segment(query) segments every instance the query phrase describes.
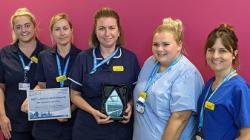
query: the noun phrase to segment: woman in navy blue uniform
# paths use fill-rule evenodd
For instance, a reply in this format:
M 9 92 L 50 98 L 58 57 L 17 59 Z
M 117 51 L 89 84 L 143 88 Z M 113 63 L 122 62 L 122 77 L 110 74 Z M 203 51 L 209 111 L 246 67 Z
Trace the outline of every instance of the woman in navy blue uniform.
M 70 75 L 71 85 L 71 101 L 79 108 L 77 114 L 73 129 L 73 140 L 128 140 L 132 139 L 133 124 L 132 117 L 132 103 L 131 98 L 134 85 L 137 79 L 140 68 L 138 64 L 137 58 L 134 53 L 122 47 L 123 45 L 123 35 L 118 14 L 113 10 L 109 8 L 102 8 L 96 12 L 94 19 L 94 26 L 90 41 L 91 48 L 79 54 L 75 62 Z M 127 107 L 125 110 L 124 120 L 118 121 L 113 121 L 109 116 L 104 114 L 101 110 L 102 100 L 102 89 L 104 84 L 125 85 L 129 88 L 129 96 L 130 101 L 127 103 Z
M 51 35 L 55 43 L 54 47 L 40 53 L 38 58 L 40 62 L 37 68 L 36 75 L 35 79 L 39 82 L 38 83 L 35 89 L 56 88 L 69 87 L 69 82 L 66 78 L 61 81 L 56 81 L 57 77 L 62 76 L 68 76 L 69 71 L 70 71 L 75 58 L 80 51 L 79 49 L 75 47 L 72 43 L 73 29 L 72 25 L 67 15 L 63 13 L 60 13 L 52 17 L 50 24 Z M 72 119 L 61 119 L 53 120 L 35 121 L 33 129 L 33 135 L 36 140 L 71 140 L 72 136 L 72 128 L 75 116 L 72 112 Z
M 208 36 L 205 48 L 206 62 L 214 72 L 215 76 L 208 81 L 198 101 L 199 119 L 199 133 L 201 137 L 205 140 L 248 140 L 250 137 L 250 101 L 250 93 L 249 86 L 245 80 L 237 73 L 238 61 L 238 40 L 234 30 L 231 25 L 226 24 L 222 24 L 213 30 Z
M 48 47 L 43 44 L 36 38 L 37 24 L 36 20 L 33 14 L 26 8 L 20 8 L 15 12 L 11 18 L 11 25 L 13 32 L 13 41 L 14 43 L 3 48 L 0 53 L 0 123 L 1 129 L 4 135 L 5 139 L 18 140 L 32 140 L 32 122 L 28 122 L 27 114 L 21 111 L 21 106 L 26 97 L 26 90 L 34 88 L 37 83 L 34 78 L 35 72 L 36 67 L 39 62 L 37 58 L 38 53 Z

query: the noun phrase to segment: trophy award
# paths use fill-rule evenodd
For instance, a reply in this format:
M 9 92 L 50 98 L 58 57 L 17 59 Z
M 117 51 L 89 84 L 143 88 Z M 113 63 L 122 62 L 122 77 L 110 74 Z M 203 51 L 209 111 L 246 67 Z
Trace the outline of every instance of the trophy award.
M 127 107 L 128 97 L 128 90 L 126 86 L 124 85 L 105 85 L 103 86 L 102 97 L 102 106 L 101 111 L 105 114 L 111 117 L 111 119 L 116 120 L 123 120 L 123 116 L 126 108 Z

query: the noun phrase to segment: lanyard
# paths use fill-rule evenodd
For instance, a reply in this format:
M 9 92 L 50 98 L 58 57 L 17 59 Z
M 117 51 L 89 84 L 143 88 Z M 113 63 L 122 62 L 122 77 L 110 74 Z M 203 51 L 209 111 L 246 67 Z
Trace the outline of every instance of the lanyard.
M 30 69 L 30 67 L 33 62 L 31 59 L 29 63 L 27 64 L 29 65 L 25 65 L 24 59 L 23 59 L 22 55 L 19 54 L 19 58 L 22 64 L 23 70 L 24 68 L 24 71 L 28 72 Z
M 24 60 L 21 54 L 18 55 L 21 62 L 22 66 L 24 70 L 24 83 L 27 83 L 28 81 L 28 79 L 27 74 L 30 69 L 31 65 L 33 62 L 31 59 L 30 61 L 27 66 L 26 64 L 25 66 L 25 64 Z
M 117 48 L 114 52 L 99 63 L 97 64 L 96 56 L 95 52 L 95 48 L 94 47 L 92 54 L 93 52 L 92 56 L 93 54 L 93 67 L 90 73 L 91 74 L 95 73 L 98 67 L 99 67 L 110 60 L 112 58 L 113 58 L 118 51 L 119 48 Z
M 182 57 L 182 54 L 181 54 L 172 62 L 171 63 L 165 71 L 164 69 L 164 72 L 160 75 L 156 75 L 157 71 L 159 70 L 160 64 L 159 62 L 156 63 L 148 79 L 144 90 L 146 94 L 148 94 L 148 90 L 157 80 L 161 78 L 162 74 L 163 75 L 170 70 L 171 70 L 172 67 L 179 62 L 179 61 Z
M 210 85 L 207 91 L 204 99 L 203 102 L 200 115 L 199 118 L 199 130 L 201 130 L 203 126 L 204 112 L 204 108 L 205 110 L 204 106 L 207 98 L 207 101 L 209 101 L 214 95 L 221 85 L 227 81 L 231 78 L 232 78 L 232 77 L 236 72 L 236 70 L 231 70 L 233 71 L 229 71 L 231 72 L 227 74 L 216 88 L 211 94 L 208 98 L 208 100 L 207 97 L 208 95 L 212 85 L 212 82 Z
M 59 58 L 59 57 L 56 53 L 56 59 L 58 71 L 59 76 L 66 76 L 66 75 L 68 68 L 69 64 L 70 56 L 68 58 L 64 67 L 63 74 L 62 71 L 61 64 Z M 60 83 L 60 87 L 64 87 L 64 81 L 61 81 Z

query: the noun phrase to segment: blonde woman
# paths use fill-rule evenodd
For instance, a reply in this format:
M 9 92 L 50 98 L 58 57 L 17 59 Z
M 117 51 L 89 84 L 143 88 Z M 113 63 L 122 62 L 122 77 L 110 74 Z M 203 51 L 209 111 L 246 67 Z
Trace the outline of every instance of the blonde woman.
M 38 53 L 47 47 L 39 41 L 36 36 L 37 30 L 37 23 L 35 18 L 33 14 L 26 8 L 20 8 L 12 15 L 11 20 L 11 26 L 13 33 L 13 43 L 3 48 L 0 53 L 0 123 L 1 129 L 4 135 L 5 139 L 18 140 L 33 140 L 31 133 L 32 127 L 32 122 L 28 122 L 27 114 L 21 111 L 21 106 L 26 97 L 26 90 L 34 88 L 37 83 L 34 78 L 35 72 L 36 67 L 39 62 L 37 58 Z
M 51 18 L 50 27 L 51 35 L 54 43 L 54 47 L 40 53 L 39 58 L 40 63 L 38 65 L 35 78 L 38 82 L 36 89 L 52 88 L 56 88 L 69 87 L 69 82 L 66 77 L 66 79 L 59 81 L 55 80 L 60 76 L 64 76 L 67 77 L 72 67 L 72 65 L 75 60 L 75 56 L 81 51 L 72 44 L 73 31 L 73 27 L 71 22 L 68 16 L 64 13 L 59 13 Z M 42 121 L 38 121 L 34 123 L 33 134 L 36 140 L 71 140 L 71 136 L 72 128 L 74 122 L 75 114 L 73 113 L 71 119 L 46 120 Z
M 203 87 L 203 80 L 198 70 L 183 54 L 183 28 L 182 23 L 179 19 L 165 18 L 163 24 L 158 26 L 153 34 L 152 49 L 153 55 L 146 60 L 142 69 L 134 91 L 134 104 L 135 112 L 134 133 L 133 140 L 139 140 L 189 140 L 194 139 L 196 120 L 194 115 L 196 111 L 196 103 Z

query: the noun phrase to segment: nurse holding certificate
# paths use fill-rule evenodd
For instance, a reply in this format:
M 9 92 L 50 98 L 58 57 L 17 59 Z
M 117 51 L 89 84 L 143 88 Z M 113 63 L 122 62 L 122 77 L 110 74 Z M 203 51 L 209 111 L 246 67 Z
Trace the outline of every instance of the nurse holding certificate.
M 80 51 L 79 49 L 75 47 L 72 43 L 73 29 L 72 24 L 69 19 L 67 15 L 63 13 L 60 13 L 52 17 L 50 24 L 51 35 L 55 43 L 54 47 L 40 53 L 39 58 L 40 62 L 37 68 L 36 75 L 36 80 L 39 82 L 35 89 L 58 88 L 69 87 L 69 82 L 67 79 L 70 70 L 71 70 L 73 62 L 74 62 L 75 58 Z M 74 113 L 72 113 L 72 119 L 62 119 L 52 120 L 36 121 L 33 128 L 33 134 L 36 140 L 71 140 L 71 133 L 74 120 Z

